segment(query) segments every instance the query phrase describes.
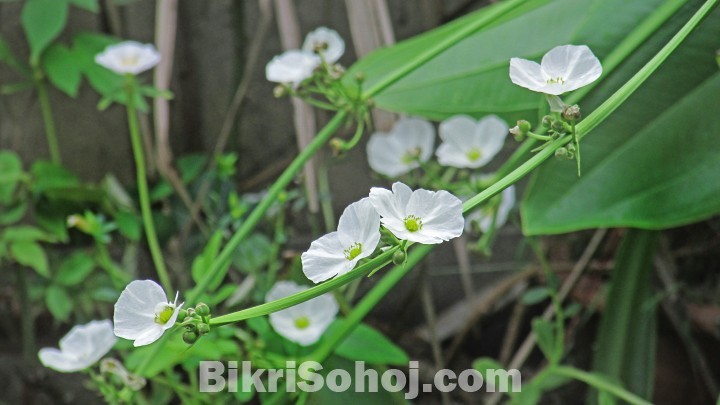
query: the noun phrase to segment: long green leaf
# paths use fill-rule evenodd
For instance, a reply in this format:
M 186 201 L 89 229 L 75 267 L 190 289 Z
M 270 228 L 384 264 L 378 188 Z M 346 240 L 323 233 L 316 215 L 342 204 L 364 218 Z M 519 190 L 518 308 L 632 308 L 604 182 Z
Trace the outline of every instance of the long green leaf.
M 526 192 L 522 207 L 523 229 L 526 234 L 562 233 L 586 228 L 628 226 L 646 229 L 661 229 L 696 222 L 720 211 L 720 144 L 716 141 L 720 133 L 720 120 L 715 119 L 711 110 L 720 92 L 720 77 L 713 57 L 720 32 L 720 13 L 717 9 L 708 18 L 646 83 L 623 106 L 621 110 L 595 129 L 595 135 L 583 142 L 583 176 L 578 179 L 571 169 L 572 163 L 558 161 L 548 162 L 533 178 Z M 664 43 L 668 34 L 675 31 L 687 18 L 687 12 L 696 8 L 691 8 L 679 14 L 582 102 L 583 109 L 590 110 L 622 83 Z
M 620 382 L 632 392 L 649 400 L 652 394 L 656 337 L 655 328 L 655 306 L 652 299 L 652 264 L 658 233 L 654 231 L 630 229 L 625 236 L 617 256 L 598 334 L 593 370 L 615 381 Z

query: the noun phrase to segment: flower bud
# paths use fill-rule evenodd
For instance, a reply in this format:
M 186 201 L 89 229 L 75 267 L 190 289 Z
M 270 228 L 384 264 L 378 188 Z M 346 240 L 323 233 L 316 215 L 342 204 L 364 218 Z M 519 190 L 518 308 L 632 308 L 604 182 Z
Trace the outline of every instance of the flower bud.
M 177 322 L 183 322 L 187 315 L 187 310 L 185 309 L 181 309 L 178 311 Z
M 210 332 L 210 328 L 208 324 L 204 323 L 201 323 L 197 325 L 197 329 L 198 333 L 202 336 L 207 334 Z
M 552 126 L 553 120 L 552 116 L 546 115 L 542 118 L 541 124 L 544 128 L 548 129 Z
M 562 114 L 563 118 L 568 121 L 573 121 L 577 120 L 581 117 L 579 105 L 571 105 L 567 106 L 563 109 Z
M 185 331 L 182 337 L 184 342 L 191 345 L 195 343 L 198 340 L 199 336 L 196 332 L 192 331 Z
M 283 97 L 288 93 L 288 89 L 283 85 L 278 85 L 273 89 L 273 93 L 274 97 L 279 98 Z
M 567 149 L 570 154 L 572 154 L 576 151 L 576 147 L 574 143 L 568 143 L 566 146 Z
M 524 134 L 520 129 L 518 125 L 514 127 L 510 128 L 509 132 L 513 135 L 514 139 L 519 142 L 524 140 L 525 136 L 525 132 Z
M 560 133 L 564 132 L 565 129 L 562 122 L 558 120 L 557 120 L 552 123 L 551 128 L 554 131 L 558 133 Z
M 527 134 L 532 128 L 531 124 L 526 120 L 518 120 L 517 122 L 517 126 L 519 129 L 523 134 Z
M 195 312 L 199 315 L 203 317 L 210 315 L 210 310 L 208 306 L 204 303 L 199 303 L 195 308 Z
M 403 265 L 407 259 L 407 255 L 405 251 L 401 250 L 397 250 L 393 255 L 392 259 L 394 264 L 397 265 Z
M 564 147 L 559 147 L 555 152 L 555 157 L 558 158 L 566 158 L 568 155 L 568 150 Z

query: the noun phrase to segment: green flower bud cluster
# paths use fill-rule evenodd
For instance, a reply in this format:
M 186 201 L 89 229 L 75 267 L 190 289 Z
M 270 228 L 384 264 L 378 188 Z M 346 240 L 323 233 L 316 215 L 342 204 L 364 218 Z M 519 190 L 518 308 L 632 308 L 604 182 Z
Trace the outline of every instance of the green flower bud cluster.
M 183 334 L 183 341 L 188 344 L 195 344 L 199 338 L 210 333 L 209 319 L 210 321 L 210 310 L 209 306 L 203 303 L 199 303 L 195 308 L 181 309 L 178 315 L 178 320 L 186 330 Z

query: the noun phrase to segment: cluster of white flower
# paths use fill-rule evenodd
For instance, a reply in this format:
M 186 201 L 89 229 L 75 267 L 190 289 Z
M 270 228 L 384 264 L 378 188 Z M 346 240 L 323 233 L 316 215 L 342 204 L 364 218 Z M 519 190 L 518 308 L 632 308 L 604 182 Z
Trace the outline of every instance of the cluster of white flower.
M 266 66 L 266 77 L 268 81 L 289 85 L 295 88 L 299 86 L 301 82 L 311 77 L 316 69 L 324 62 L 328 64 L 335 64 L 345 52 L 345 42 L 336 31 L 325 27 L 319 27 L 307 35 L 301 49 L 289 50 L 273 58 Z
M 439 163 L 445 166 L 461 168 L 479 168 L 485 165 L 501 150 L 508 131 L 508 125 L 497 116 L 490 115 L 478 120 L 465 115 L 459 115 L 448 118 L 439 125 L 439 134 L 442 141 L 436 152 Z M 377 132 L 372 134 L 367 146 L 368 161 L 371 168 L 378 173 L 391 177 L 397 177 L 414 169 L 431 158 L 435 139 L 435 130 L 431 122 L 418 118 L 403 118 L 397 122 L 390 133 Z
M 369 197 L 352 204 L 346 208 L 339 220 L 338 230 L 322 237 L 312 243 L 309 250 L 302 254 L 303 271 L 308 278 L 316 283 L 344 274 L 353 269 L 359 260 L 373 254 L 380 240 L 380 223 L 400 240 L 428 244 L 435 244 L 461 236 L 463 229 L 462 202 L 447 191 L 431 191 L 420 189 L 413 191 L 405 184 L 397 182 L 392 185 L 392 191 L 381 188 L 372 188 Z

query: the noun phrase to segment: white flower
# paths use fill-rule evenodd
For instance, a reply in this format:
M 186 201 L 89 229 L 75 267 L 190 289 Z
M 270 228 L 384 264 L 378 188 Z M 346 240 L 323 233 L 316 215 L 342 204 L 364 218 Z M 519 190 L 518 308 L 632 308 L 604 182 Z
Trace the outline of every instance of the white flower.
M 368 198 L 364 198 L 348 206 L 340 217 L 337 231 L 327 234 L 312 242 L 308 251 L 302 254 L 301 259 L 304 274 L 311 280 L 316 283 L 347 273 L 354 268 L 357 262 L 373 253 L 380 240 L 380 217 Z
M 160 62 L 161 55 L 152 44 L 144 44 L 134 41 L 125 41 L 117 44 L 108 46 L 104 51 L 95 57 L 95 62 L 119 74 L 132 74 L 136 75 L 152 68 Z
M 486 164 L 501 150 L 508 131 L 508 125 L 496 115 L 489 115 L 478 121 L 464 115 L 457 115 L 442 122 L 439 127 L 439 134 L 443 142 L 436 152 L 439 163 L 445 166 L 451 166 L 461 168 L 478 168 Z
M 325 294 L 283 310 L 269 314 L 269 321 L 275 331 L 284 337 L 303 346 L 307 346 L 316 342 L 335 318 L 338 311 L 338 304 L 330 294 Z M 307 290 L 307 288 L 290 281 L 281 281 L 276 283 L 266 295 L 266 302 L 270 302 Z
M 42 348 L 38 354 L 40 360 L 43 365 L 60 372 L 74 372 L 86 369 L 98 361 L 113 347 L 117 340 L 113 333 L 113 326 L 110 320 L 92 321 L 84 325 L 76 325 L 59 341 L 59 350 L 55 348 Z
M 313 72 L 321 63 L 321 58 L 317 55 L 313 53 L 299 50 L 289 50 L 280 55 L 274 57 L 266 66 L 266 77 L 268 81 L 287 84 L 292 84 L 293 87 L 297 87 L 302 81 L 312 76 Z
M 114 318 L 114 332 L 116 336 L 134 341 L 134 346 L 141 346 L 150 344 L 159 339 L 164 332 L 175 324 L 179 311 L 183 304 L 177 305 L 178 294 L 173 302 L 169 302 L 166 295 L 161 286 L 151 280 L 135 280 L 126 286 L 115 305 Z
M 302 50 L 308 52 L 319 52 L 324 58 L 327 63 L 332 64 L 338 61 L 345 51 L 345 43 L 341 36 L 334 30 L 324 27 L 319 27 L 307 35 L 302 46 Z
M 391 177 L 396 177 L 420 166 L 420 162 L 425 162 L 432 156 L 435 134 L 434 128 L 430 122 L 417 118 L 404 118 L 397 122 L 390 133 L 374 133 L 367 144 L 367 154 L 370 167 L 376 172 Z
M 516 198 L 515 187 L 511 186 L 503 190 L 499 198 L 499 206 L 495 197 L 487 204 L 479 208 L 468 214 L 466 218 L 465 229 L 470 230 L 473 223 L 477 223 L 480 230 L 484 233 L 488 232 L 492 225 L 493 221 L 493 217 L 495 217 L 495 229 L 498 229 L 506 223 L 509 214 L 515 204 Z
M 602 73 L 602 67 L 599 61 L 587 46 L 564 45 L 553 48 L 543 56 L 541 64 L 520 58 L 511 58 L 510 63 L 510 77 L 513 83 L 537 92 L 553 95 L 560 95 L 566 92 L 574 90 L 589 84 L 598 79 Z
M 395 182 L 392 187 L 392 191 L 382 188 L 372 188 L 370 192 L 370 200 L 377 211 L 382 217 L 381 221 L 384 226 L 400 239 L 426 244 L 435 244 L 455 238 L 462 234 L 464 226 L 464 220 L 462 214 L 462 201 L 445 190 L 431 191 L 420 189 L 413 191 L 406 185 L 400 182 Z

